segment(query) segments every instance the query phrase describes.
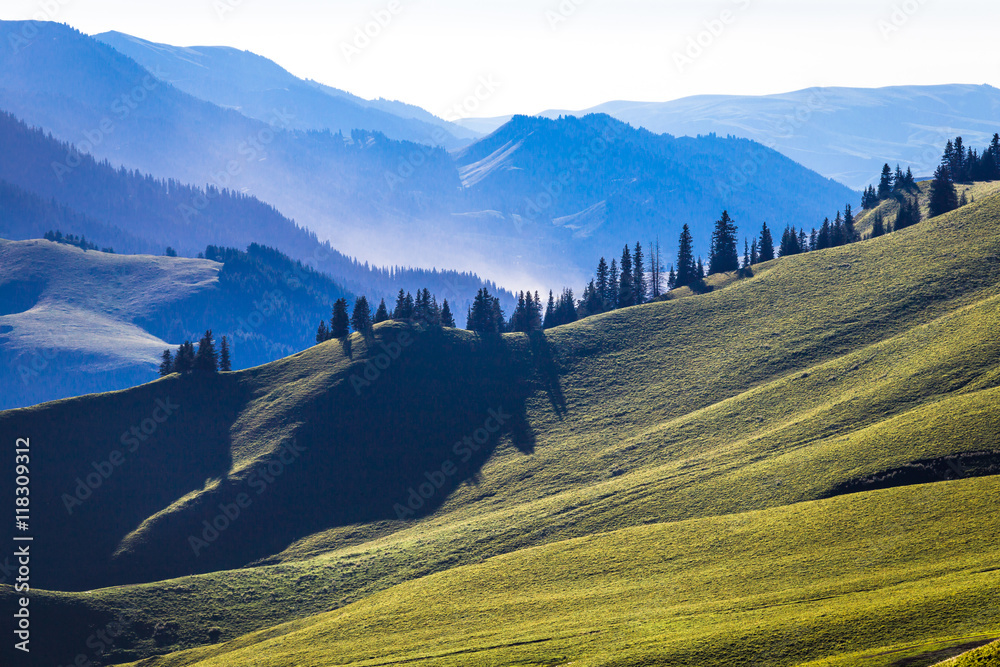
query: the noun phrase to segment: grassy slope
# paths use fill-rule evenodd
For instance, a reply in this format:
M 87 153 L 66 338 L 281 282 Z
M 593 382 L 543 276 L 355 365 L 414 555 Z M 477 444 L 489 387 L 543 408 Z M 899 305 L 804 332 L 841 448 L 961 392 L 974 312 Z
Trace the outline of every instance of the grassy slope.
M 942 667 L 988 667 L 992 665 L 1000 664 L 1000 642 L 996 642 L 984 647 L 968 653 L 960 657 L 942 663 Z
M 187 645 L 202 639 L 206 623 L 222 625 L 226 637 L 354 600 L 399 581 L 529 547 L 605 531 L 776 507 L 822 497 L 842 482 L 915 460 L 996 446 L 995 391 L 1000 344 L 997 333 L 1000 238 L 1000 198 L 995 198 L 879 240 L 771 263 L 754 278 L 701 297 L 651 305 L 603 316 L 548 333 L 546 344 L 508 337 L 512 355 L 530 355 L 535 372 L 524 410 L 535 441 L 530 454 L 505 444 L 478 472 L 477 482 L 456 489 L 434 515 L 414 525 L 377 522 L 322 532 L 293 544 L 272 565 L 233 577 L 224 573 L 135 589 L 112 589 L 88 596 L 54 598 L 115 608 L 135 600 L 149 618 L 179 618 Z M 320 395 L 345 372 L 333 346 L 324 346 L 239 377 L 252 396 L 233 427 L 233 458 L 237 463 L 263 453 L 253 448 L 284 423 L 293 433 L 302 395 Z M 212 592 L 206 606 L 190 610 L 162 590 L 179 587 Z M 468 336 L 454 333 L 455 346 L 468 345 Z M 237 605 L 227 602 L 227 592 L 240 591 Z M 289 380 L 294 391 L 274 389 Z
M 893 199 L 889 199 L 880 203 L 876 209 L 862 212 L 858 217 L 856 223 L 856 229 L 862 237 L 871 234 L 875 211 L 881 211 L 885 223 L 892 224 L 899 210 L 899 203 Z M 960 197 L 963 192 L 966 196 L 968 202 L 973 203 L 986 199 L 1000 192 L 1000 181 L 992 182 L 979 182 L 968 184 L 956 184 L 956 190 Z M 923 218 L 929 217 L 929 205 L 931 181 L 923 181 L 918 183 L 918 200 Z
M 994 477 L 860 494 L 752 513 L 627 529 L 521 551 L 404 584 L 338 611 L 215 647 L 142 663 L 159 667 L 252 665 L 274 667 L 292 664 L 551 665 L 557 664 L 674 665 L 795 664 L 852 650 L 865 652 L 853 664 L 886 665 L 900 656 L 871 657 L 922 638 L 956 638 L 987 629 L 1000 632 L 996 617 L 1000 603 L 990 594 L 1000 582 L 1000 520 L 991 501 L 1000 491 L 1000 479 Z M 887 537 L 884 529 L 890 521 L 906 527 Z

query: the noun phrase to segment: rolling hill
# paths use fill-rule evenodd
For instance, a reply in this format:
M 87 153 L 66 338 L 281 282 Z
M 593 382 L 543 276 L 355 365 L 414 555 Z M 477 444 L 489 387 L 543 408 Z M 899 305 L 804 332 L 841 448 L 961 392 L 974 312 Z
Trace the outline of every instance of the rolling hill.
M 959 134 L 975 145 L 987 145 L 996 131 L 996 119 L 1000 110 L 1000 91 L 993 86 L 992 85 L 901 86 L 876 89 L 818 87 L 783 94 L 763 96 L 734 96 L 718 95 L 690 97 L 664 103 L 617 101 L 600 105 L 577 114 L 604 113 L 649 131 L 685 136 L 719 133 L 751 139 L 778 151 L 814 171 L 859 190 L 876 183 L 883 164 L 911 166 L 918 176 L 929 177 L 937 166 L 943 144 Z M 572 112 L 552 110 L 539 115 L 552 118 Z
M 38 608 L 61 624 L 63 640 L 46 648 L 57 662 L 75 654 L 96 625 L 126 613 L 131 617 L 104 662 L 151 665 L 420 664 L 512 664 L 887 665 L 1000 637 L 997 614 L 1000 345 L 1000 195 L 991 195 L 955 212 L 871 241 L 775 260 L 713 292 L 617 311 L 539 334 L 487 339 L 456 330 L 432 331 L 393 322 L 378 327 L 373 341 L 330 342 L 263 367 L 212 378 L 172 376 L 123 393 L 84 397 L 0 414 L 0 430 L 38 439 L 37 529 L 78 546 L 72 554 L 48 550 L 38 555 L 38 587 L 77 593 L 38 592 Z M 73 488 L 118 447 L 119 435 L 148 418 L 158 399 L 180 407 L 79 506 Z
M 212 329 L 217 337 L 228 336 L 233 348 L 235 368 L 247 368 L 285 357 L 313 344 L 316 323 L 328 316 L 337 297 L 355 297 L 329 278 L 270 249 L 256 245 L 221 262 L 207 260 L 103 253 L 43 240 L 13 242 L 0 239 L 0 382 L 11 389 L 0 398 L 0 408 L 7 409 L 84 394 L 124 389 L 148 381 L 155 376 L 163 350 L 200 337 L 205 330 Z

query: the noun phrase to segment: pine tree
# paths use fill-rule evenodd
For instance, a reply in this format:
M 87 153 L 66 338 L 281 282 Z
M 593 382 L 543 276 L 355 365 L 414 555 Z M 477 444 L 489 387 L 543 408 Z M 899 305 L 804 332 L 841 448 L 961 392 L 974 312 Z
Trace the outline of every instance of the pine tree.
M 757 241 L 756 237 L 751 244 L 750 257 L 750 261 L 751 265 L 755 265 L 760 262 Z
M 442 304 L 441 315 L 441 326 L 448 328 L 456 328 L 456 323 L 448 302 L 446 298 Z
M 851 205 L 847 204 L 845 207 L 843 225 L 844 229 L 845 243 L 854 243 L 857 239 L 857 234 L 855 226 L 856 222 Z
M 219 360 L 219 370 L 222 372 L 231 372 L 232 368 L 231 355 L 227 336 L 223 336 L 221 342 Z
M 548 302 L 544 317 L 543 326 L 546 329 L 552 328 L 555 324 L 555 302 L 553 292 L 550 290 Z
M 874 218 L 871 238 L 876 238 L 885 234 L 886 232 L 884 225 L 882 213 L 881 211 L 877 211 Z
M 655 244 L 655 249 L 653 259 L 654 266 L 652 280 L 652 295 L 653 299 L 657 299 L 663 294 L 663 282 L 664 278 L 662 270 L 662 257 L 660 249 L 659 238 L 657 237 Z
M 213 335 L 211 329 L 204 334 L 199 343 L 197 353 L 195 359 L 195 369 L 201 372 L 213 373 L 218 372 L 218 357 L 215 349 Z
M 633 263 L 633 276 L 632 285 L 634 293 L 634 300 L 636 304 L 641 304 L 646 302 L 648 293 L 648 288 L 646 276 L 644 254 L 640 243 L 636 243 L 632 259 Z
M 497 298 L 491 296 L 487 288 L 483 287 L 478 292 L 469 311 L 468 329 L 483 335 L 499 334 L 503 332 L 504 324 L 503 314 Z
M 816 245 L 818 250 L 820 250 L 832 247 L 832 227 L 829 218 L 826 218 L 817 236 L 817 241 Z
M 720 219 L 716 222 L 712 237 L 710 257 L 708 270 L 709 274 L 728 273 L 739 269 L 739 258 L 737 248 L 737 229 L 727 211 L 724 211 Z
M 696 266 L 693 253 L 693 239 L 687 224 L 685 224 L 682 229 L 679 241 L 679 247 L 676 259 L 675 288 L 689 286 L 694 284 L 701 278 L 696 276 Z
M 609 309 L 613 310 L 618 308 L 619 286 L 618 276 L 619 276 L 617 260 L 613 258 L 610 270 L 608 290 L 609 292 Z
M 706 277 L 705 268 L 701 256 L 699 256 L 696 263 L 695 274 L 695 286 L 699 283 Z
M 604 257 L 601 257 L 596 272 L 596 287 L 600 298 L 604 304 L 605 309 L 609 308 L 612 301 L 609 290 L 609 269 Z
M 667 290 L 671 291 L 677 288 L 677 277 L 673 265 L 671 265 L 668 275 L 667 282 Z
M 351 318 L 351 324 L 356 332 L 360 333 L 366 337 L 370 337 L 372 330 L 372 318 L 370 306 L 366 297 L 362 295 L 356 300 Z
M 317 345 L 323 343 L 331 339 L 330 333 L 325 320 L 321 321 L 317 329 L 316 338 Z
M 342 298 L 335 302 L 332 315 L 329 332 L 330 338 L 335 339 L 345 339 L 349 334 L 350 320 L 348 314 L 348 308 L 346 299 Z
M 990 167 L 988 171 L 988 180 L 1000 180 L 1000 133 L 995 133 L 988 152 L 991 158 L 990 163 Z
M 527 296 L 527 305 L 528 331 L 539 331 L 542 327 L 542 310 L 540 297 L 537 289 L 533 298 L 529 293 Z M 603 312 L 603 301 L 600 308 Z
M 636 301 L 636 296 L 634 288 L 634 281 L 631 253 L 627 244 L 624 248 L 620 264 L 620 271 L 618 301 L 618 308 L 626 308 L 635 305 Z
M 749 243 L 748 239 L 745 236 L 744 243 L 744 254 L 743 258 L 742 263 L 743 268 L 749 268 L 751 265 L 751 259 Z
M 181 373 L 186 373 L 194 370 L 195 362 L 195 354 L 194 345 L 189 341 L 185 341 L 179 348 L 174 361 L 174 372 Z
M 159 367 L 159 374 L 162 378 L 174 372 L 173 363 L 173 356 L 170 350 L 168 349 L 162 353 L 162 361 Z
M 374 323 L 377 324 L 387 321 L 391 319 L 384 298 L 381 301 L 374 318 Z
M 877 193 L 878 198 L 880 201 L 891 197 L 893 190 L 893 175 L 890 166 L 886 163 L 883 168 Z
M 406 294 L 403 289 L 400 289 L 397 296 L 392 319 L 400 321 L 409 320 L 412 316 L 412 312 L 407 312 L 407 303 Z
M 930 216 L 935 217 L 949 212 L 958 208 L 958 200 L 954 184 L 948 167 L 943 164 L 936 170 L 930 191 Z
M 759 263 L 770 261 L 775 258 L 775 247 L 771 232 L 765 222 L 762 227 L 760 238 L 758 245 Z

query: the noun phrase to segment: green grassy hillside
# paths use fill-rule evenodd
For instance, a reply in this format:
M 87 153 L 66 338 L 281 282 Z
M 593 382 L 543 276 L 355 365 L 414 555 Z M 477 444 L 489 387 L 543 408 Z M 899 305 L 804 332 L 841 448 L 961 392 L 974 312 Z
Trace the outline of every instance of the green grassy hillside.
M 965 654 L 960 657 L 942 663 L 942 667 L 988 667 L 992 665 L 1000 664 L 1000 642 L 996 642 L 984 647 Z
M 926 642 L 962 644 L 969 634 L 997 630 L 989 614 L 997 467 L 1000 463 L 1000 195 L 870 242 L 772 261 L 747 278 L 704 295 L 610 313 L 531 337 L 516 334 L 491 343 L 457 330 L 434 334 L 392 323 L 378 327 L 373 344 L 354 338 L 348 350 L 334 341 L 268 366 L 218 378 L 212 386 L 176 376 L 123 394 L 88 397 L 0 415 L 0 427 L 40 438 L 53 485 L 41 492 L 54 499 L 161 396 L 183 396 L 183 416 L 159 429 L 150 458 L 135 457 L 71 518 L 59 502 L 43 511 L 41 524 L 80 538 L 80 553 L 45 555 L 48 572 L 62 573 L 65 588 L 198 576 L 86 593 L 41 595 L 39 603 L 83 639 L 90 620 L 132 609 L 140 619 L 115 646 L 117 662 L 208 642 L 208 629 L 218 627 L 222 641 L 272 627 L 223 650 L 268 640 L 268 652 L 219 655 L 217 664 L 265 664 L 273 647 L 276 663 L 380 662 L 459 651 L 508 646 L 475 654 L 477 664 L 606 663 L 614 651 L 627 664 L 734 664 L 785 636 L 816 635 L 793 653 L 767 653 L 756 662 L 779 665 L 815 660 L 861 660 L 854 651 L 917 651 Z M 195 556 L 188 539 L 238 499 L 291 439 L 305 449 L 210 546 Z M 413 340 L 365 387 L 351 381 L 404 333 Z M 476 451 L 456 444 L 489 425 L 492 409 L 505 423 Z M 401 512 L 420 485 L 438 480 L 455 467 L 414 513 Z M 391 643 L 376 628 L 393 617 L 407 630 Z M 665 564 L 656 560 L 660 544 L 674 546 Z M 555 644 L 507 645 L 556 637 Z
M 985 628 L 1000 633 L 994 589 L 1000 582 L 1000 520 L 991 501 L 1000 491 L 1000 479 L 988 478 L 871 492 L 758 512 L 628 529 L 526 550 L 406 583 L 343 609 L 215 647 L 140 663 L 149 667 L 336 664 L 499 665 L 690 665 L 796 664 L 848 654 L 839 664 L 890 665 L 916 640 L 957 643 Z M 888 543 L 883 533 L 889 522 L 907 525 Z

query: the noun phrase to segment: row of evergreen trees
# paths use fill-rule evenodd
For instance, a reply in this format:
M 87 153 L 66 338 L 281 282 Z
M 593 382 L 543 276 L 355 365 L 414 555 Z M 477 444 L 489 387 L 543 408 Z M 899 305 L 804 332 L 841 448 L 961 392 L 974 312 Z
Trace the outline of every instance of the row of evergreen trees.
M 455 328 L 456 324 L 449 304 L 446 298 L 440 307 L 436 298 L 428 289 L 418 290 L 415 299 L 411 293 L 400 289 L 394 309 L 390 312 L 383 298 L 374 313 L 366 296 L 361 296 L 356 299 L 352 312 L 348 316 L 348 301 L 343 297 L 335 302 L 330 322 L 323 321 L 319 324 L 316 335 L 317 343 L 346 338 L 352 331 L 358 332 L 367 337 L 371 335 L 374 325 L 390 320 L 416 322 L 431 326 Z
M 958 137 L 953 141 L 948 140 L 942 159 L 941 165 L 947 167 L 954 183 L 969 183 L 977 181 L 989 181 L 1000 180 L 1000 133 L 996 133 L 993 138 L 991 144 L 981 152 L 966 146 L 962 137 Z
M 90 250 L 98 250 L 100 246 L 87 240 L 84 234 L 79 236 L 71 234 L 64 235 L 60 230 L 50 230 L 44 234 L 44 239 L 53 242 L 77 247 L 85 251 Z M 99 250 L 106 253 L 114 254 L 114 249 L 110 247 L 104 247 Z
M 197 349 L 191 341 L 186 341 L 180 346 L 175 354 L 168 349 L 163 352 L 159 372 L 161 377 L 176 373 L 202 372 L 207 373 L 228 372 L 232 370 L 230 351 L 227 337 L 223 336 L 221 340 L 220 349 L 216 351 L 213 332 L 209 329 L 199 341 Z

